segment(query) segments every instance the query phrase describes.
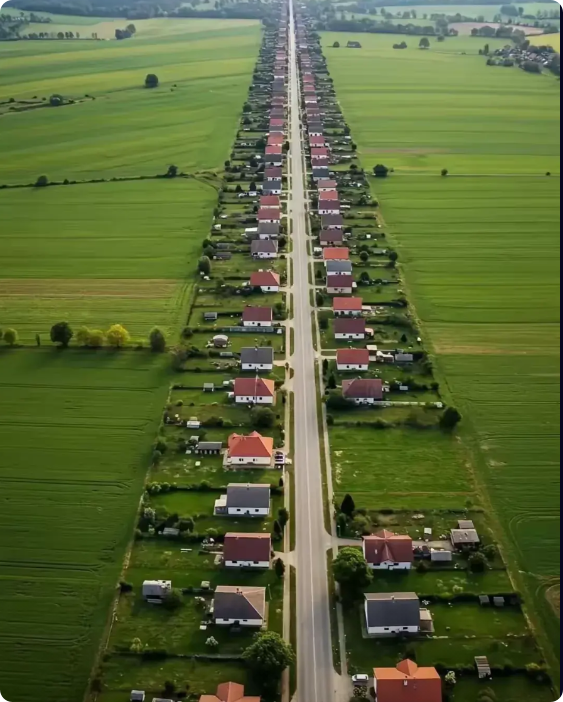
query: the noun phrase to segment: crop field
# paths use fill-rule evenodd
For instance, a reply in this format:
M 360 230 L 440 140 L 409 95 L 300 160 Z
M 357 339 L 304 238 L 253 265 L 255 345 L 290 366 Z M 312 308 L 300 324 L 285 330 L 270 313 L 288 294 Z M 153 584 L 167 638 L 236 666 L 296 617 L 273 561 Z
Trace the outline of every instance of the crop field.
M 178 180 L 172 181 L 140 181 L 64 186 L 39 189 L 6 190 L 0 193 L 0 258 L 3 264 L 0 282 L 0 316 L 4 325 L 16 328 L 23 343 L 34 342 L 36 332 L 45 336 L 54 322 L 65 318 L 76 328 L 82 325 L 105 329 L 112 323 L 123 323 L 135 338 L 144 338 L 156 323 L 172 333 L 177 331 L 190 296 L 195 278 L 194 263 L 209 227 L 216 191 L 210 186 L 194 180 Z
M 429 4 L 408 5 L 387 6 L 386 10 L 394 15 L 401 14 L 405 11 L 410 11 L 415 10 L 419 20 L 426 14 L 429 19 L 432 14 L 443 14 L 452 15 L 459 13 L 464 16 L 474 18 L 482 16 L 486 22 L 493 20 L 494 16 L 500 12 L 500 3 L 497 5 L 466 5 L 462 3 L 449 5 Z M 532 14 L 536 15 L 539 12 L 550 12 L 557 9 L 554 2 L 547 1 L 545 2 L 519 3 L 518 7 L 524 7 L 524 14 Z M 350 3 L 339 3 L 337 4 L 343 6 Z
M 2 596 L 0 604 L 0 675 L 3 693 L 7 699 L 75 702 L 81 698 L 107 616 L 108 607 L 130 535 L 159 414 L 166 396 L 167 362 L 142 354 L 113 354 L 103 357 L 71 351 L 64 354 L 48 349 L 35 351 L 3 351 L 0 361 L 0 477 L 2 484 L 0 526 L 3 536 L 0 545 Z
M 362 52 L 327 51 L 331 75 L 366 169 L 381 162 L 397 170 L 387 181 L 374 180 L 371 187 L 381 202 L 382 214 L 400 254 L 406 280 L 426 337 L 434 351 L 442 383 L 464 416 L 461 435 L 474 458 L 479 492 L 491 501 L 499 522 L 504 524 L 508 559 L 526 574 L 516 575 L 519 587 L 525 588 L 551 640 L 545 649 L 559 651 L 558 623 L 544 593 L 559 577 L 559 179 L 559 86 L 553 75 L 531 76 L 515 69 L 497 71 L 485 66 L 483 58 L 462 54 L 473 41 L 468 38 L 450 39 L 424 53 L 413 48 L 394 53 L 387 38 L 362 35 Z M 324 35 L 324 45 L 331 45 L 334 35 Z M 448 178 L 439 177 L 442 167 L 450 171 Z M 384 72 L 377 65 L 386 58 Z
M 57 108 L 45 107 L 1 114 L 0 151 L 3 156 L 0 166 L 0 183 L 28 183 L 45 173 L 51 180 L 76 179 L 162 173 L 171 162 L 185 171 L 219 168 L 228 154 L 260 41 L 259 22 L 193 19 L 179 20 L 148 20 L 150 28 L 131 39 L 122 41 L 62 41 L 4 42 L 0 45 L 0 102 L 39 99 L 57 93 L 77 102 Z M 148 73 L 156 73 L 161 84 L 155 89 L 144 89 L 144 80 Z
M 546 45 L 551 46 L 556 50 L 554 51 L 560 52 L 560 38 L 561 36 L 559 32 L 555 34 L 547 34 L 533 37 L 532 36 L 530 40 L 532 44 L 537 45 Z

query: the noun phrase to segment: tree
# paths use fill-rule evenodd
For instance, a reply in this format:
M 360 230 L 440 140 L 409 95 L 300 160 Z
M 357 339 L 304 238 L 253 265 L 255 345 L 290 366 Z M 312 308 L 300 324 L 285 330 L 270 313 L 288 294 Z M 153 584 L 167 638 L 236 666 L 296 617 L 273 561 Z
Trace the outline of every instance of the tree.
M 460 413 L 456 408 L 452 407 L 447 407 L 445 411 L 440 419 L 440 428 L 448 430 L 453 430 L 460 421 L 461 421 L 462 417 Z
M 337 41 L 335 41 L 332 46 L 334 48 L 340 48 L 340 43 Z
M 219 642 L 212 636 L 206 640 L 206 646 L 213 649 L 217 649 L 219 646 Z
M 334 373 L 330 373 L 330 374 L 327 381 L 327 388 L 332 390 L 336 389 L 337 385 L 337 383 L 336 378 Z
M 289 511 L 284 507 L 283 507 L 278 510 L 278 520 L 282 528 L 283 530 L 287 524 L 289 520 Z
M 202 256 L 198 262 L 198 271 L 209 277 L 211 273 L 211 259 L 207 256 Z
M 281 526 L 278 520 L 276 519 L 273 524 L 273 533 L 275 538 L 279 540 L 282 536 L 283 535 L 283 531 Z
M 73 336 L 73 331 L 68 322 L 64 321 L 53 325 L 50 332 L 50 338 L 53 343 L 59 343 L 63 348 L 67 348 Z
M 496 545 L 494 544 L 488 544 L 483 548 L 483 552 L 487 558 L 493 560 L 498 554 L 498 549 Z
M 163 690 L 163 694 L 169 697 L 175 694 L 177 689 L 177 688 L 176 684 L 172 681 L 167 680 L 164 684 Z
M 37 333 L 35 336 L 36 344 L 36 346 L 40 347 L 41 345 L 41 338 L 40 334 Z
M 167 178 L 173 178 L 177 177 L 179 168 L 175 165 L 170 165 L 168 168 L 166 175 Z
M 396 263 L 399 257 L 398 253 L 395 251 L 391 251 L 389 254 L 389 258 L 392 263 Z
M 362 251 L 360 254 L 360 259 L 363 263 L 367 263 L 369 259 L 369 255 L 366 251 Z
M 251 411 L 250 415 L 252 426 L 259 428 L 273 428 L 275 421 L 275 413 L 268 407 L 255 406 Z
M 252 644 L 243 652 L 243 657 L 255 677 L 263 684 L 273 683 L 277 687 L 281 675 L 285 669 L 295 661 L 295 654 L 292 647 L 277 632 L 269 631 L 256 635 Z
M 388 176 L 389 170 L 389 168 L 382 164 L 376 164 L 378 165 L 374 166 L 373 170 L 375 177 L 383 178 Z
M 277 558 L 274 562 L 274 571 L 276 575 L 279 579 L 283 578 L 285 573 L 286 567 L 284 562 L 281 558 Z
M 95 330 L 89 330 L 88 337 L 86 345 L 90 348 L 100 348 L 103 346 L 105 339 L 105 335 L 103 331 L 94 329 Z
M 148 88 L 154 88 L 158 87 L 159 83 L 159 81 L 158 77 L 154 74 L 148 74 L 145 79 L 145 87 Z
M 177 527 L 181 533 L 188 532 L 193 532 L 195 525 L 194 519 L 190 516 L 187 516 L 179 520 Z
M 127 25 L 126 30 L 129 34 L 133 35 L 136 33 L 136 29 L 135 25 L 131 23 L 132 24 Z
M 485 44 L 483 51 L 484 55 L 486 55 L 488 56 L 490 52 L 490 46 L 489 44 Z
M 138 638 L 134 638 L 130 646 L 130 651 L 134 653 L 141 653 L 143 649 L 143 645 L 141 640 Z
M 350 494 L 346 494 L 342 502 L 339 510 L 350 518 L 351 518 L 355 510 L 355 504 L 354 500 Z
M 419 43 L 419 48 L 422 49 L 427 49 L 430 47 L 430 43 L 428 38 L 426 37 L 422 37 Z
M 471 554 L 468 559 L 468 563 L 469 569 L 473 572 L 482 572 L 486 569 L 487 563 L 487 559 L 484 553 L 478 551 Z
M 532 73 L 538 73 L 538 74 L 542 72 L 540 64 L 533 61 L 527 60 L 522 63 L 521 66 L 523 70 Z
M 155 326 L 151 331 L 149 335 L 149 341 L 150 347 L 153 352 L 164 352 L 166 348 L 166 338 L 162 330 Z
M 446 177 L 448 175 L 449 171 L 445 168 L 441 170 L 441 175 L 442 177 Z
M 444 42 L 445 40 L 445 36 L 441 34 L 437 36 L 437 41 L 440 42 Z
M 505 5 L 502 5 L 500 9 L 501 14 L 502 14 L 508 17 L 518 17 L 519 15 L 519 11 L 517 7 L 513 5 L 509 4 Z
M 44 175 L 40 175 L 37 179 L 35 183 L 35 187 L 46 187 L 49 183 L 48 177 Z
M 61 95 L 57 94 L 54 94 L 50 96 L 49 100 L 49 104 L 54 107 L 56 107 L 60 106 L 64 104 L 64 99 Z
M 348 521 L 346 514 L 342 513 L 339 513 L 336 519 L 337 525 L 339 531 L 339 535 L 341 536 L 346 532 Z
M 174 587 L 163 599 L 162 604 L 165 608 L 172 611 L 180 608 L 183 604 L 183 596 L 182 591 Z
M 13 328 L 9 328 L 4 331 L 3 336 L 5 343 L 12 347 L 16 345 L 18 341 L 19 336 L 17 331 Z
M 85 326 L 81 326 L 78 330 L 76 334 L 76 340 L 79 345 L 87 347 L 90 333 L 90 330 Z
M 315 295 L 316 304 L 319 308 L 323 306 L 325 301 L 324 296 L 321 291 L 317 291 Z
M 105 335 L 110 346 L 117 348 L 121 348 L 127 344 L 130 340 L 130 334 L 121 324 L 116 324 L 111 326 Z
M 354 547 L 346 547 L 339 550 L 338 554 L 333 563 L 333 572 L 335 580 L 344 588 L 352 590 L 359 590 L 369 585 L 372 579 L 372 575 L 367 562 L 362 552 Z

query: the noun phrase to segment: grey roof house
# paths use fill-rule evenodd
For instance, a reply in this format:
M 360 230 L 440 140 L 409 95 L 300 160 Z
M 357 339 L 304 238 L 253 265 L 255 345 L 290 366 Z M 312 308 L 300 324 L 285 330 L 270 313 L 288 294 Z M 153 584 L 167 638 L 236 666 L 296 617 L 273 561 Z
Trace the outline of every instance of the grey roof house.
M 480 539 L 476 530 L 474 529 L 452 529 L 450 533 L 452 545 L 457 548 L 464 549 L 469 549 L 476 548 L 480 542 Z
M 250 347 L 241 349 L 241 364 L 242 370 L 272 370 L 274 361 L 274 352 L 272 347 Z
M 258 226 L 258 237 L 262 239 L 275 238 L 279 237 L 280 227 L 279 223 L 264 222 L 260 222 Z
M 420 632 L 422 619 L 431 620 L 428 610 L 421 610 L 418 596 L 413 592 L 399 592 L 397 593 L 369 593 L 365 595 L 365 613 L 367 630 L 369 634 L 376 635 L 414 634 Z
M 221 625 L 262 626 L 266 613 L 266 589 L 262 587 L 236 586 L 219 586 L 215 589 L 213 604 L 213 617 L 216 624 Z
M 262 190 L 264 194 L 281 194 L 283 189 L 281 180 L 272 180 L 264 182 Z
M 353 270 L 353 266 L 351 261 L 330 260 L 326 262 L 326 269 L 327 275 L 334 274 L 351 274 Z
M 220 515 L 234 516 L 238 515 L 259 517 L 269 515 L 270 511 L 270 484 L 254 484 L 232 483 L 227 485 L 227 493 L 221 496 L 215 503 L 215 514 Z

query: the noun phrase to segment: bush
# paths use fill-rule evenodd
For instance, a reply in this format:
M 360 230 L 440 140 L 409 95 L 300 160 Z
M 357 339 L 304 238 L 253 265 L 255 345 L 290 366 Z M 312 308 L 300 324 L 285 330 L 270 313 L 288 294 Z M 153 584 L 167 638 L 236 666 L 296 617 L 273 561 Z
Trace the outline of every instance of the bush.
M 374 166 L 373 170 L 375 177 L 383 178 L 387 177 L 390 169 L 384 165 L 382 164 L 376 164 L 378 165 Z
M 12 347 L 18 343 L 19 336 L 17 331 L 13 328 L 9 328 L 4 331 L 3 336 L 5 343 Z
M 430 565 L 427 561 L 421 560 L 416 564 L 416 569 L 418 573 L 423 574 L 427 573 L 430 569 Z
M 158 77 L 154 74 L 148 74 L 145 79 L 145 87 L 148 88 L 154 88 L 158 87 L 159 83 L 159 81 Z
M 167 596 L 163 599 L 162 606 L 171 611 L 179 609 L 183 604 L 183 596 L 181 590 L 174 588 L 166 595 Z
M 469 569 L 473 572 L 482 572 L 486 569 L 487 565 L 487 559 L 484 553 L 480 552 L 475 552 L 470 555 L 468 559 L 468 563 Z
M 164 352 L 166 348 L 166 338 L 163 332 L 157 327 L 156 327 L 151 330 L 149 337 L 149 343 L 150 347 L 153 352 Z
M 37 179 L 35 183 L 35 187 L 44 187 L 48 186 L 49 182 L 48 177 L 44 175 L 40 175 Z
M 264 407 L 253 407 L 250 414 L 252 426 L 260 428 L 272 428 L 274 425 L 276 417 L 274 412 L 270 408 Z
M 443 168 L 445 169 L 442 169 L 441 174 L 442 177 L 446 177 L 448 174 L 449 173 L 447 169 Z
M 127 593 L 133 591 L 133 586 L 131 583 L 124 581 L 120 581 L 120 585 L 119 583 L 121 593 Z
M 49 104 L 54 107 L 56 107 L 60 106 L 64 104 L 64 99 L 61 95 L 57 94 L 54 94 L 50 96 L 49 100 Z
M 447 407 L 440 419 L 440 426 L 441 428 L 449 431 L 453 430 L 462 419 L 460 412 L 454 407 Z

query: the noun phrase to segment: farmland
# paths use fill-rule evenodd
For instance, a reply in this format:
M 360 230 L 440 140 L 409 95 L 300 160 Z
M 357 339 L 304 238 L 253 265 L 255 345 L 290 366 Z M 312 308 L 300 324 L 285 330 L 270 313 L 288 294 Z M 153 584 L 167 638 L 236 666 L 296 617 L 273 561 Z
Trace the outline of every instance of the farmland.
M 219 168 L 224 161 L 235 133 L 236 115 L 240 111 L 259 44 L 260 30 L 257 21 L 187 20 L 153 20 L 146 34 L 142 28 L 134 39 L 120 42 L 88 41 L 3 42 L 0 47 L 0 92 L 1 111 L 0 149 L 4 157 L 0 166 L 0 183 L 31 183 L 42 173 L 55 180 L 154 174 L 163 172 L 170 162 L 187 171 Z M 11 112 L 7 106 L 9 99 L 38 101 L 55 93 L 74 100 L 76 104 Z M 147 73 L 157 73 L 160 83 L 158 88 L 150 90 L 143 88 Z
M 504 544 L 509 561 L 527 573 L 516 578 L 550 638 L 550 645 L 558 652 L 558 628 L 544 590 L 559 578 L 559 393 L 558 389 L 559 343 L 559 231 L 558 82 L 549 74 L 531 77 L 516 69 L 491 70 L 476 53 L 482 42 L 471 38 L 449 39 L 422 53 L 408 37 L 409 49 L 399 52 L 391 50 L 392 38 L 361 35 L 362 51 L 326 50 L 331 76 L 366 170 L 381 162 L 396 170 L 388 180 L 372 180 L 372 190 L 381 202 L 382 217 L 399 251 L 406 282 L 427 341 L 434 353 L 443 392 L 464 414 L 461 436 L 474 466 L 478 493 L 485 503 L 490 500 L 499 523 L 505 525 Z M 325 34 L 324 46 L 329 48 L 337 37 L 341 42 L 346 35 Z M 450 177 L 440 177 L 441 168 L 449 169 Z

